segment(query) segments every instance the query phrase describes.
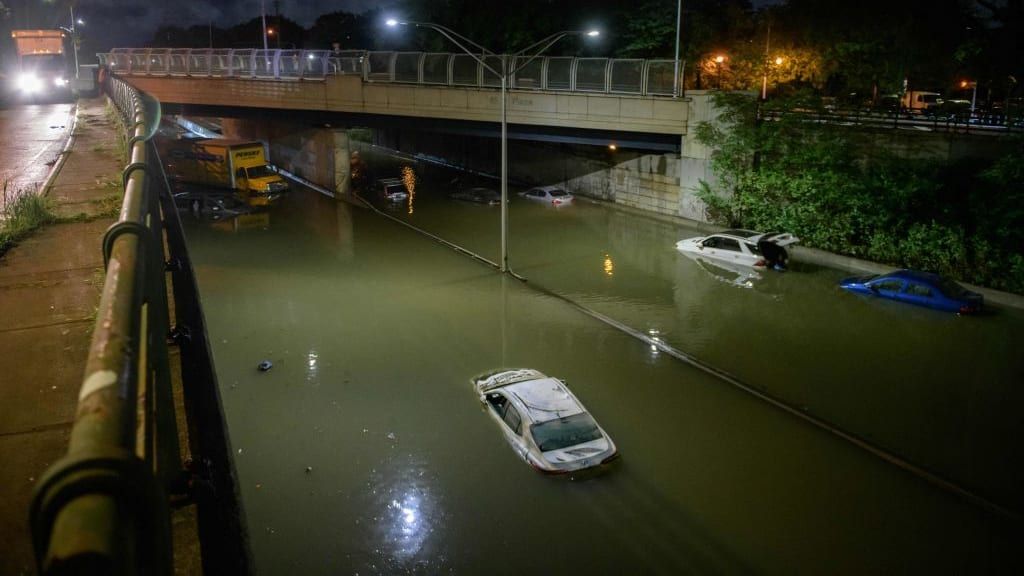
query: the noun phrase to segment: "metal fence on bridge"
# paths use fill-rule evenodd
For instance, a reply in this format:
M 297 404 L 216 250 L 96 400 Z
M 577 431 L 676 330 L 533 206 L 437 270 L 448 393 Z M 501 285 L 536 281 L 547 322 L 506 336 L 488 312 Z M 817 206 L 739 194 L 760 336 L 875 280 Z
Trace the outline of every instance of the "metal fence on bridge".
M 499 88 L 501 79 L 469 55 L 448 53 L 298 50 L 135 48 L 119 48 L 98 55 L 100 63 L 119 73 L 164 76 L 214 77 L 289 80 L 321 80 L 331 75 L 359 75 L 364 81 L 460 87 Z M 489 55 L 482 59 L 493 68 L 520 69 L 510 77 L 510 88 L 518 90 L 535 90 L 657 96 L 673 96 L 675 63 L 671 60 L 557 57 L 539 57 L 532 60 L 522 56 Z

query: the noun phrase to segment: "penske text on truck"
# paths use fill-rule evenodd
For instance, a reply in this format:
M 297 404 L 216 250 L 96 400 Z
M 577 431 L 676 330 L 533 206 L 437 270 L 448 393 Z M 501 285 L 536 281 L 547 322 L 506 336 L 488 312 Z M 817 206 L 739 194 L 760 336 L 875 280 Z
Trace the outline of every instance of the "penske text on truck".
M 207 187 L 233 189 L 238 197 L 252 206 L 263 206 L 271 204 L 288 190 L 288 183 L 266 163 L 263 143 L 256 141 L 217 139 L 183 140 L 174 141 L 167 152 L 170 176 L 180 181 Z

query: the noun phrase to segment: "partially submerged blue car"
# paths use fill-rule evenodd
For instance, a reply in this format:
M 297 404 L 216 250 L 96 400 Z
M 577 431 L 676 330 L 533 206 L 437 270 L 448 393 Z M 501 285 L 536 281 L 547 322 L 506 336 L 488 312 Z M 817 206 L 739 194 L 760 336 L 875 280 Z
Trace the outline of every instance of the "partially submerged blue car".
M 839 286 L 848 291 L 860 294 L 880 297 L 959 314 L 969 314 L 981 311 L 983 304 L 983 295 L 965 289 L 955 282 L 936 274 L 906 270 L 900 270 L 886 274 L 851 277 L 840 281 Z

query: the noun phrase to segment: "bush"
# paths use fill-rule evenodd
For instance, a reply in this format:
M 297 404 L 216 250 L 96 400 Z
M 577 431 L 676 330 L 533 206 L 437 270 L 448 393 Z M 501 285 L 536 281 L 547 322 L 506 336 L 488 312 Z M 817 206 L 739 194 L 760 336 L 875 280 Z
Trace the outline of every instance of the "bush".
M 702 185 L 698 194 L 708 207 L 708 215 L 719 224 L 766 230 L 787 230 L 799 236 L 806 245 L 888 264 L 937 272 L 968 282 L 1024 293 L 1024 141 L 1017 142 L 1012 152 L 993 163 L 898 159 L 872 142 L 866 131 L 829 124 L 806 122 L 801 114 L 782 114 L 771 121 L 759 122 L 756 100 L 746 95 L 724 94 L 715 101 L 722 111 L 718 124 L 702 123 L 697 129 L 697 140 L 715 149 L 711 161 L 719 186 Z M 796 101 L 774 103 L 781 109 L 812 106 L 803 95 Z
M 23 190 L 9 191 L 6 182 L 3 188 L 4 205 L 0 215 L 0 257 L 4 254 L 21 239 L 40 226 L 53 221 L 54 217 L 49 201 L 32 190 Z

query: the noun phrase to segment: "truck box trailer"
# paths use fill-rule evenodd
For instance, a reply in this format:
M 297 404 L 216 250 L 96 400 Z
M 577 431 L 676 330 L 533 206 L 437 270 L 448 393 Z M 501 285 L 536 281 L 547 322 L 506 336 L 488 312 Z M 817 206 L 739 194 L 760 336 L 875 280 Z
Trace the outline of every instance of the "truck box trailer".
M 172 142 L 166 151 L 169 176 L 182 182 L 208 187 L 234 190 L 237 196 L 252 206 L 264 206 L 274 203 L 288 188 L 288 184 L 266 161 L 264 146 L 261 142 L 223 139 L 183 139 Z
M 54 96 L 69 97 L 71 93 L 68 65 L 64 48 L 64 33 L 60 30 L 13 30 L 11 33 L 15 43 L 17 58 L 17 68 L 15 76 L 15 89 L 22 97 L 41 97 Z

